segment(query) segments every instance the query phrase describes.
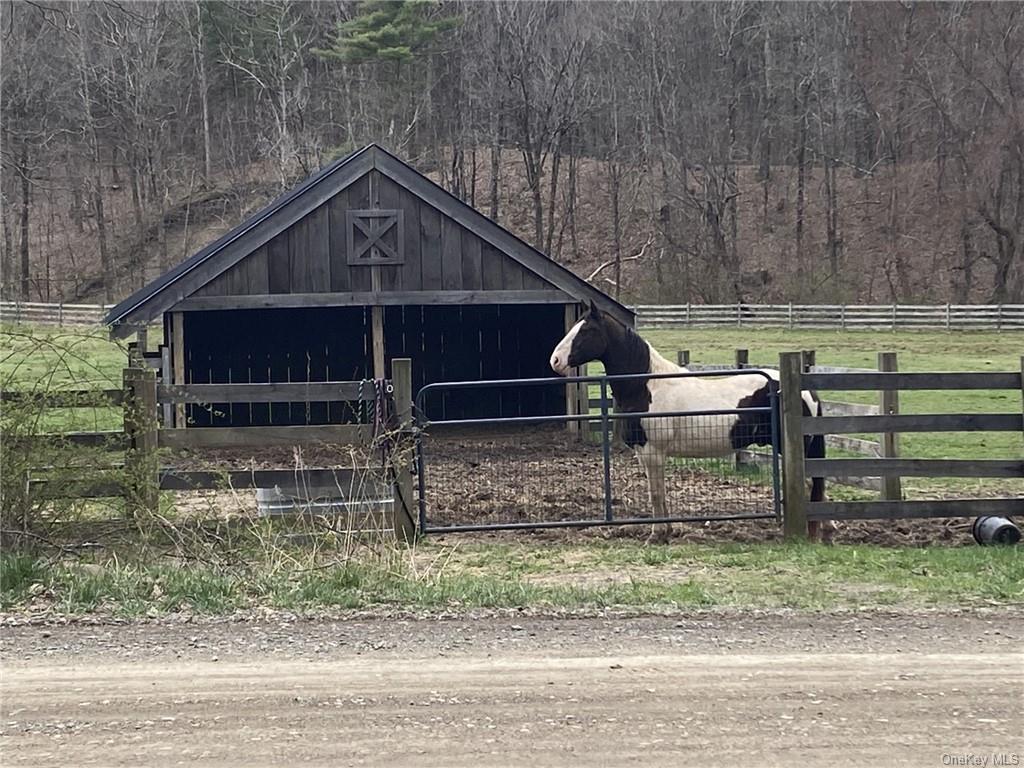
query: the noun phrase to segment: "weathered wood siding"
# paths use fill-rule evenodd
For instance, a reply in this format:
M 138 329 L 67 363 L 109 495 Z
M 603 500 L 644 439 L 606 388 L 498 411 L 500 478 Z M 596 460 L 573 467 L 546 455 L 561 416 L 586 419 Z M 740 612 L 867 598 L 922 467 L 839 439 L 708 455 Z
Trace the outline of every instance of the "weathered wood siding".
M 376 207 L 403 211 L 403 263 L 380 266 L 382 291 L 542 290 L 556 287 L 374 169 L 309 214 L 192 294 L 197 297 L 371 291 L 371 266 L 347 264 L 346 212 Z M 371 173 L 378 200 L 371 202 Z

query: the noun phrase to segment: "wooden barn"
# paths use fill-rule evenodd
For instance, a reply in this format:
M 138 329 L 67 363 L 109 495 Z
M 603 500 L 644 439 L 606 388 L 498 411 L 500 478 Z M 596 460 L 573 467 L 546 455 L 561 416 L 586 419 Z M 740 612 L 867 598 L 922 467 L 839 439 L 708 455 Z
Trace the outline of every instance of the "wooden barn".
M 372 144 L 323 169 L 214 242 L 114 307 L 105 319 L 115 336 L 124 337 L 162 321 L 166 346 L 162 349 L 164 382 L 178 384 L 352 381 L 389 377 L 391 358 L 412 358 L 414 390 L 437 381 L 547 377 L 549 352 L 577 317 L 583 303 L 591 300 L 626 323 L 633 324 L 632 312 L 455 197 L 383 148 Z M 341 423 L 353 417 L 343 401 L 307 403 L 262 403 L 180 407 L 176 424 L 248 426 Z M 561 414 L 571 410 L 564 386 L 507 389 L 500 393 L 450 392 L 440 406 L 444 418 Z

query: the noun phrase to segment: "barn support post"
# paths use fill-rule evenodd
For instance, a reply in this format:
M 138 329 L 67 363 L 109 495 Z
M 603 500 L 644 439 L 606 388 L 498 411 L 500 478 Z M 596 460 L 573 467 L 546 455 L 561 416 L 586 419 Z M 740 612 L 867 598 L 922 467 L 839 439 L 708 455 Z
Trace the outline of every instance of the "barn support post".
M 412 410 L 413 397 L 412 384 L 412 360 L 408 358 L 394 358 L 392 362 L 392 381 L 394 389 L 394 398 L 399 428 L 396 455 L 393 515 L 396 536 L 408 543 L 415 539 L 417 514 L 413 491 L 413 478 L 411 468 L 414 452 L 414 444 Z
M 901 478 L 897 475 L 883 475 L 882 479 L 881 494 L 882 500 L 900 501 L 902 497 L 901 486 Z M 899 414 L 899 397 L 898 390 L 882 390 L 880 394 L 880 414 L 885 415 Z M 892 432 L 881 433 L 880 445 L 882 458 L 895 458 L 899 456 L 898 433 Z M 878 371 L 883 372 L 898 372 L 897 354 L 893 352 L 880 352 L 878 356 Z
M 128 446 L 125 458 L 125 491 L 129 514 L 134 516 L 145 513 L 157 514 L 159 510 L 159 472 L 157 458 L 158 436 L 157 409 L 157 383 L 155 373 L 152 369 L 137 367 L 123 369 L 124 407 L 124 428 Z
M 171 316 L 171 345 L 172 367 L 172 383 L 176 385 L 186 385 L 185 376 L 184 324 L 184 315 L 180 312 L 173 312 Z M 179 403 L 174 406 L 174 428 L 186 428 L 186 409 L 184 403 Z
M 160 349 L 161 359 L 161 365 L 160 370 L 161 382 L 165 385 L 172 385 L 171 355 L 171 351 L 169 347 L 165 345 L 161 345 Z M 173 423 L 174 406 L 170 403 L 163 403 L 162 410 L 163 424 L 165 428 L 170 428 Z
M 802 425 L 803 416 L 801 354 L 797 352 L 780 353 L 779 369 L 781 393 L 783 466 L 784 474 L 784 533 L 786 540 L 807 539 L 807 500 L 803 430 Z
M 565 392 L 566 402 L 566 414 L 570 416 L 588 412 L 589 404 L 584 408 L 581 401 L 581 390 L 586 390 L 586 385 L 580 384 L 567 384 Z M 577 306 L 572 304 L 566 304 L 564 310 L 564 328 L 566 335 L 577 322 Z M 567 431 L 578 439 L 582 436 L 588 425 L 584 422 L 572 421 L 566 423 Z M 576 376 L 583 375 L 579 369 L 570 374 Z
M 371 311 L 372 346 L 373 358 L 373 375 L 375 379 L 386 379 L 385 349 L 384 344 L 384 307 L 375 299 Z M 372 172 L 368 175 L 369 191 L 369 202 L 371 210 L 380 208 L 380 175 L 376 172 Z M 382 290 L 382 281 L 381 268 L 378 264 L 374 264 L 370 267 L 371 273 L 371 289 L 375 297 L 379 297 Z M 371 256 L 377 252 L 374 246 L 371 250 Z
M 127 346 L 127 364 L 129 368 L 140 368 L 144 366 L 142 353 L 141 353 L 137 342 L 129 342 Z

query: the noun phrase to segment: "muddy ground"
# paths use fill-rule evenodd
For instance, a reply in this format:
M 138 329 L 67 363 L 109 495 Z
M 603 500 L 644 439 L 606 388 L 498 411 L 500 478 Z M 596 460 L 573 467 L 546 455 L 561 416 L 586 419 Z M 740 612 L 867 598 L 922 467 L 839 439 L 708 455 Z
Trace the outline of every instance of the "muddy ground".
M 27 625 L 9 621 L 0 638 L 4 696 L 0 708 L 0 747 L 4 766 L 267 766 L 294 763 L 328 766 L 696 765 L 943 766 L 953 756 L 1024 755 L 1024 613 L 701 614 L 638 618 L 621 615 L 581 616 L 483 612 L 460 617 L 357 616 L 310 620 L 279 613 L 229 620 Z
M 424 440 L 425 484 L 428 497 L 428 524 L 435 526 L 498 523 L 530 523 L 604 518 L 601 447 L 577 442 L 567 444 L 564 431 L 547 429 L 532 433 L 521 432 L 484 437 L 449 436 Z M 721 519 L 746 515 L 771 515 L 773 511 L 769 468 L 747 468 L 737 474 L 727 460 L 717 466 L 692 460 L 678 462 L 666 472 L 667 507 L 676 516 L 712 519 L 675 525 L 675 539 L 694 543 L 782 541 L 782 530 L 772 517 L 759 520 Z M 840 523 L 834 543 L 892 546 L 973 545 L 969 518 L 882 521 L 852 521 Z M 370 466 L 381 462 L 381 455 L 313 445 L 298 452 L 285 448 L 248 451 L 244 457 L 233 451 L 206 451 L 194 457 L 178 457 L 182 468 Z M 646 478 L 632 451 L 619 447 L 611 453 L 613 512 L 617 519 L 650 517 Z M 255 507 L 254 490 L 177 494 L 179 509 L 197 515 L 252 515 Z M 647 538 L 648 526 L 631 527 L 482 534 L 481 538 L 533 538 L 571 541 L 589 538 Z M 358 489 L 344 488 L 346 496 Z

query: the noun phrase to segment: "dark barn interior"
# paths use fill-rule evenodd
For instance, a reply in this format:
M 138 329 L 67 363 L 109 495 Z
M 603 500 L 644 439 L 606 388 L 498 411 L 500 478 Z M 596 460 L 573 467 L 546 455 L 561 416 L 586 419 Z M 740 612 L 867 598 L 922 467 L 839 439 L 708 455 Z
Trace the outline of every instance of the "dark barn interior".
M 411 357 L 414 392 L 432 382 L 550 377 L 549 352 L 576 319 L 582 305 L 593 301 L 625 323 L 633 324 L 633 313 L 462 202 L 382 148 L 372 145 L 330 165 L 111 310 L 107 318 L 114 335 L 126 336 L 162 319 L 165 333 L 161 372 L 165 385 L 352 381 L 387 378 L 394 358 Z M 169 414 L 176 427 L 303 425 L 347 423 L 364 419 L 355 402 L 189 404 Z M 426 404 L 428 418 L 449 419 L 565 414 L 580 395 L 556 384 L 542 387 L 451 391 L 431 397 Z
M 184 375 L 189 383 L 247 383 L 357 380 L 373 378 L 371 347 L 372 324 L 369 307 L 324 307 L 259 310 L 218 310 L 185 313 L 184 336 L 188 341 Z M 412 358 L 414 392 L 433 382 L 544 377 L 552 375 L 547 364 L 550 351 L 564 333 L 563 308 L 558 305 L 530 305 L 430 306 L 386 306 L 384 313 L 385 349 L 389 376 L 392 357 Z M 438 392 L 425 403 L 430 419 L 453 419 L 564 414 L 565 407 L 564 386 Z M 253 426 L 347 423 L 365 418 L 351 402 L 218 404 L 188 406 L 189 423 L 198 426 Z

